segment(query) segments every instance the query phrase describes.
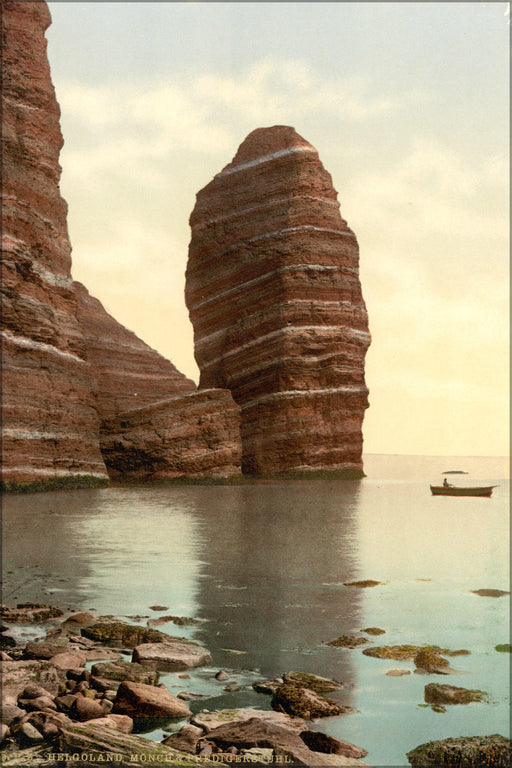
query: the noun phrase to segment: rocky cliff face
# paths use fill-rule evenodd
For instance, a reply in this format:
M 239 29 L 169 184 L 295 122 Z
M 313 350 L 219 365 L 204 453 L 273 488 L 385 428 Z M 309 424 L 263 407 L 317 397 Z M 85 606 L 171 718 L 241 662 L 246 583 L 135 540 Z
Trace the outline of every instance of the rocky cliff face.
M 2 163 L 2 272 L 3 482 L 8 487 L 15 483 L 78 481 L 92 484 L 108 480 L 99 445 L 99 421 L 91 391 L 91 379 L 84 341 L 76 316 L 76 302 L 71 275 L 71 252 L 66 223 L 67 207 L 59 192 L 60 173 L 59 158 L 62 140 L 59 124 L 59 111 L 50 77 L 44 32 L 51 21 L 47 7 L 43 2 L 2 1 Z
M 77 315 L 87 348 L 87 358 L 93 370 L 93 386 L 98 412 L 102 421 L 115 417 L 122 412 L 152 404 L 163 399 L 195 391 L 195 383 L 177 370 L 174 365 L 115 320 L 105 309 L 99 300 L 91 296 L 86 287 L 75 281 L 74 286 L 77 299 Z
M 85 339 L 88 359 L 93 371 L 93 386 L 98 412 L 101 419 L 100 446 L 110 477 L 117 480 L 148 481 L 181 478 L 229 477 L 240 474 L 241 451 L 239 409 L 227 390 L 212 389 L 198 392 L 195 383 L 182 374 L 167 360 L 110 316 L 99 301 L 90 295 L 82 284 L 74 283 L 78 302 L 77 314 Z
M 67 229 L 67 206 L 60 194 L 59 154 L 63 142 L 59 125 L 60 113 L 51 80 L 44 33 L 51 21 L 46 2 L 17 2 L 2 0 L 2 124 L 3 128 L 2 211 L 2 488 L 13 489 L 103 484 L 110 478 L 153 480 L 168 477 L 217 477 L 240 473 L 239 410 L 226 390 L 195 393 L 195 385 L 170 363 L 116 321 L 71 276 L 71 249 Z
M 252 132 L 242 144 L 233 160 L 199 193 L 190 220 L 192 233 L 186 279 L 186 299 L 195 334 L 195 356 L 201 372 L 200 387 L 224 387 L 230 389 L 242 412 L 242 469 L 247 473 L 301 472 L 319 470 L 340 470 L 362 474 L 362 424 L 368 393 L 364 378 L 364 359 L 370 340 L 367 315 L 359 280 L 359 255 L 356 237 L 341 217 L 331 177 L 323 167 L 314 148 L 290 127 L 277 126 Z

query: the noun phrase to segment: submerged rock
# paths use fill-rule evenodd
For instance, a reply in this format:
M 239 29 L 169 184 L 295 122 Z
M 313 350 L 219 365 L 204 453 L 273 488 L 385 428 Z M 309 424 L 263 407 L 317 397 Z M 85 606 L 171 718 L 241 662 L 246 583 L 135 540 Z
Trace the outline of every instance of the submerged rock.
M 349 587 L 363 588 L 374 587 L 383 583 L 378 581 L 372 580 L 361 580 L 359 581 L 355 581 L 347 583 L 344 583 L 344 586 Z
M 471 590 L 471 593 L 479 596 L 488 597 L 493 597 L 497 598 L 505 595 L 510 594 L 510 592 L 497 589 L 479 589 L 477 590 Z
M 367 644 L 371 641 L 366 638 L 359 636 L 341 636 L 336 639 L 328 642 L 325 644 L 331 647 L 356 648 L 361 645 Z
M 426 702 L 432 704 L 466 704 L 474 702 L 486 701 L 488 696 L 485 692 L 478 690 L 472 690 L 454 686 L 441 684 L 432 683 L 425 686 L 424 697 Z
M 480 736 L 452 738 L 425 743 L 407 753 L 407 759 L 413 768 L 455 768 L 508 768 L 510 764 L 511 745 L 510 740 L 498 734 L 488 736 Z
M 0 608 L 0 619 L 13 623 L 39 623 L 62 616 L 64 612 L 59 608 L 44 604 L 24 603 L 17 605 L 15 609 L 2 605 Z

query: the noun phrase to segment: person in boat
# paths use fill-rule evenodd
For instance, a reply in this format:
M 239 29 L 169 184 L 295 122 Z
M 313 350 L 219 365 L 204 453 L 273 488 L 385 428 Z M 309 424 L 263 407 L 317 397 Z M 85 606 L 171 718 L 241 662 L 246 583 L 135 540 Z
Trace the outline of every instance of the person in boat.
M 448 487 L 453 487 L 453 485 L 449 483 L 448 484 L 447 478 L 444 478 L 443 485 L 443 487 L 450 488 Z

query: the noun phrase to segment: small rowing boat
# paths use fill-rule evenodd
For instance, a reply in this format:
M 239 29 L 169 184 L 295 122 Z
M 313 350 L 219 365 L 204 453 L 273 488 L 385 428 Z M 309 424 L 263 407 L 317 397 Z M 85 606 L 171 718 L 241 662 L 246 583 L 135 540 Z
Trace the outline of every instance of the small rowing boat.
M 498 486 L 472 487 L 459 487 L 447 485 L 448 486 L 434 486 L 430 485 L 432 495 L 464 496 L 491 497 L 493 489 Z

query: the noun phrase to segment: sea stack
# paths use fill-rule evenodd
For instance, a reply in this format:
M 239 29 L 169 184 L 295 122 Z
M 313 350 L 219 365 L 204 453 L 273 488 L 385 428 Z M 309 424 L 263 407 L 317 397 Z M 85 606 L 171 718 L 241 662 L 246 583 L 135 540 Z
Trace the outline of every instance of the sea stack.
M 71 273 L 71 248 L 67 228 L 67 206 L 59 190 L 60 173 L 59 155 L 63 142 L 59 124 L 60 113 L 50 75 L 44 32 L 52 20 L 45 2 L 13 2 L 6 0 L 2 2 L 2 307 L 2 388 L 3 410 L 2 459 L 3 487 L 8 489 L 18 484 L 66 483 L 95 484 L 106 482 L 108 478 L 99 443 L 99 419 L 93 396 L 85 343 L 76 315 L 76 300 Z
M 349 476 L 362 476 L 362 422 L 369 398 L 364 376 L 365 355 L 370 343 L 367 314 L 359 278 L 359 247 L 355 236 L 342 217 L 330 174 L 325 170 L 314 147 L 286 125 L 254 130 L 243 142 L 233 160 L 200 191 L 189 222 L 192 230 L 186 278 L 186 300 L 195 335 L 195 355 L 201 374 L 199 387 L 228 388 L 241 409 L 242 469 L 245 474 L 289 474 L 333 470 Z

